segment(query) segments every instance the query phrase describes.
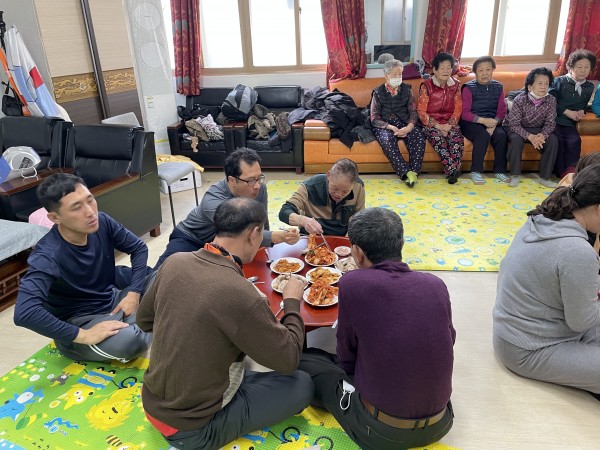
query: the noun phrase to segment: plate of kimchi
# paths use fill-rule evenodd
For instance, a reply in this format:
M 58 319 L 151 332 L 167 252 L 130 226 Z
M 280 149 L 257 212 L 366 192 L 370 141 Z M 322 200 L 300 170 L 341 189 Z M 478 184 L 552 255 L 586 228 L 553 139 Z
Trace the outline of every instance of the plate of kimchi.
M 338 288 L 330 285 L 323 281 L 317 281 L 304 291 L 303 298 L 305 302 L 315 307 L 327 307 L 332 306 L 338 303 Z
M 277 274 L 294 273 L 301 271 L 304 267 L 304 262 L 298 258 L 288 257 L 275 259 L 270 265 L 270 269 Z
M 338 255 L 333 252 L 329 250 L 325 246 L 321 246 L 314 249 L 310 249 L 305 256 L 305 261 L 310 265 L 316 267 L 333 265 L 338 259 Z
M 341 271 L 335 268 L 329 267 L 315 267 L 307 272 L 306 277 L 310 283 L 314 283 L 318 281 L 323 281 L 330 285 L 338 283 L 339 278 L 343 275 Z

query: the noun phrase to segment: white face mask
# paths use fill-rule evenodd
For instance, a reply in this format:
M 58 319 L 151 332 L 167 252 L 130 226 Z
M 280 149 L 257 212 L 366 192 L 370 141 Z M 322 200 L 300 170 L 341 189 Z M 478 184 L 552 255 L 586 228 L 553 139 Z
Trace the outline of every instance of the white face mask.
M 395 78 L 391 78 L 388 80 L 388 84 L 393 87 L 398 87 L 402 82 L 402 77 L 399 77 Z
M 547 92 L 545 92 L 547 93 L 541 96 L 539 96 L 533 93 L 533 91 L 530 91 L 529 94 L 535 99 L 539 99 L 543 98 L 548 95 L 550 95 Z

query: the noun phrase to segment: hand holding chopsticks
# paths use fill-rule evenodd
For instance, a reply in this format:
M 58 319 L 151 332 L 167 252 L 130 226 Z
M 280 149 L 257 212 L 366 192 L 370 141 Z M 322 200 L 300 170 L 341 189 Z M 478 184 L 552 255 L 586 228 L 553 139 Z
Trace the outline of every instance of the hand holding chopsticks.
M 330 252 L 332 252 L 332 250 L 329 245 L 327 241 L 322 233 L 320 233 L 320 237 L 322 238 L 325 245 Z

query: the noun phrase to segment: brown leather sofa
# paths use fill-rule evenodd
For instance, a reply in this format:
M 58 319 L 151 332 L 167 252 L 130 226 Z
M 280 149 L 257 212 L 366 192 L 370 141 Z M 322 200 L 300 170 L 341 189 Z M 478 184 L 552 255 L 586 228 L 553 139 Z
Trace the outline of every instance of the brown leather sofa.
M 327 171 L 335 161 L 346 156 L 357 163 L 360 172 L 394 172 L 377 141 L 366 144 L 356 141 L 350 149 L 337 138 L 331 138 L 329 126 L 319 120 L 307 120 L 304 125 L 304 165 L 306 173 L 321 173 Z M 370 102 L 372 90 L 384 82 L 384 77 L 379 78 L 365 78 L 353 80 L 344 80 L 330 83 L 330 90 L 336 89 L 351 96 L 358 107 L 364 107 Z M 582 138 L 582 154 L 600 150 L 600 121 L 590 111 L 577 127 Z M 514 72 L 496 72 L 493 77 L 504 85 L 505 94 L 523 87 L 528 71 Z M 523 151 L 522 166 L 523 171 L 539 171 L 540 153 L 527 143 Z M 436 153 L 428 141 L 426 147 L 423 166 L 423 172 L 442 173 L 442 166 Z M 462 171 L 470 170 L 472 154 L 472 143 L 466 139 L 463 158 Z M 491 145 L 486 154 L 484 165 L 485 170 L 491 170 L 494 156 Z M 403 81 L 411 85 L 413 94 L 417 99 L 421 78 Z M 458 79 L 461 84 L 475 78 L 473 73 Z M 399 141 L 399 147 L 404 156 L 408 159 L 408 154 L 403 142 Z

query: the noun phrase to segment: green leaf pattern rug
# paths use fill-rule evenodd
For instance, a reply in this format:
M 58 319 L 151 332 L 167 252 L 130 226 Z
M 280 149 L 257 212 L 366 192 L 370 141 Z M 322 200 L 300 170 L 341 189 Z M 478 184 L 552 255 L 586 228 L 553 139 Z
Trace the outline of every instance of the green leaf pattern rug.
M 61 356 L 52 343 L 0 378 L 0 450 L 166 450 L 171 448 L 145 417 L 140 396 L 144 370 L 148 367 L 148 358 L 138 358 L 125 365 L 118 363 L 75 362 Z M 302 413 L 274 426 L 245 435 L 225 446 L 224 450 L 295 450 L 319 445 L 322 450 L 358 450 L 357 446 L 352 442 L 330 414 L 314 408 L 307 408 Z M 440 444 L 426 447 L 430 450 L 448 450 L 453 448 Z

